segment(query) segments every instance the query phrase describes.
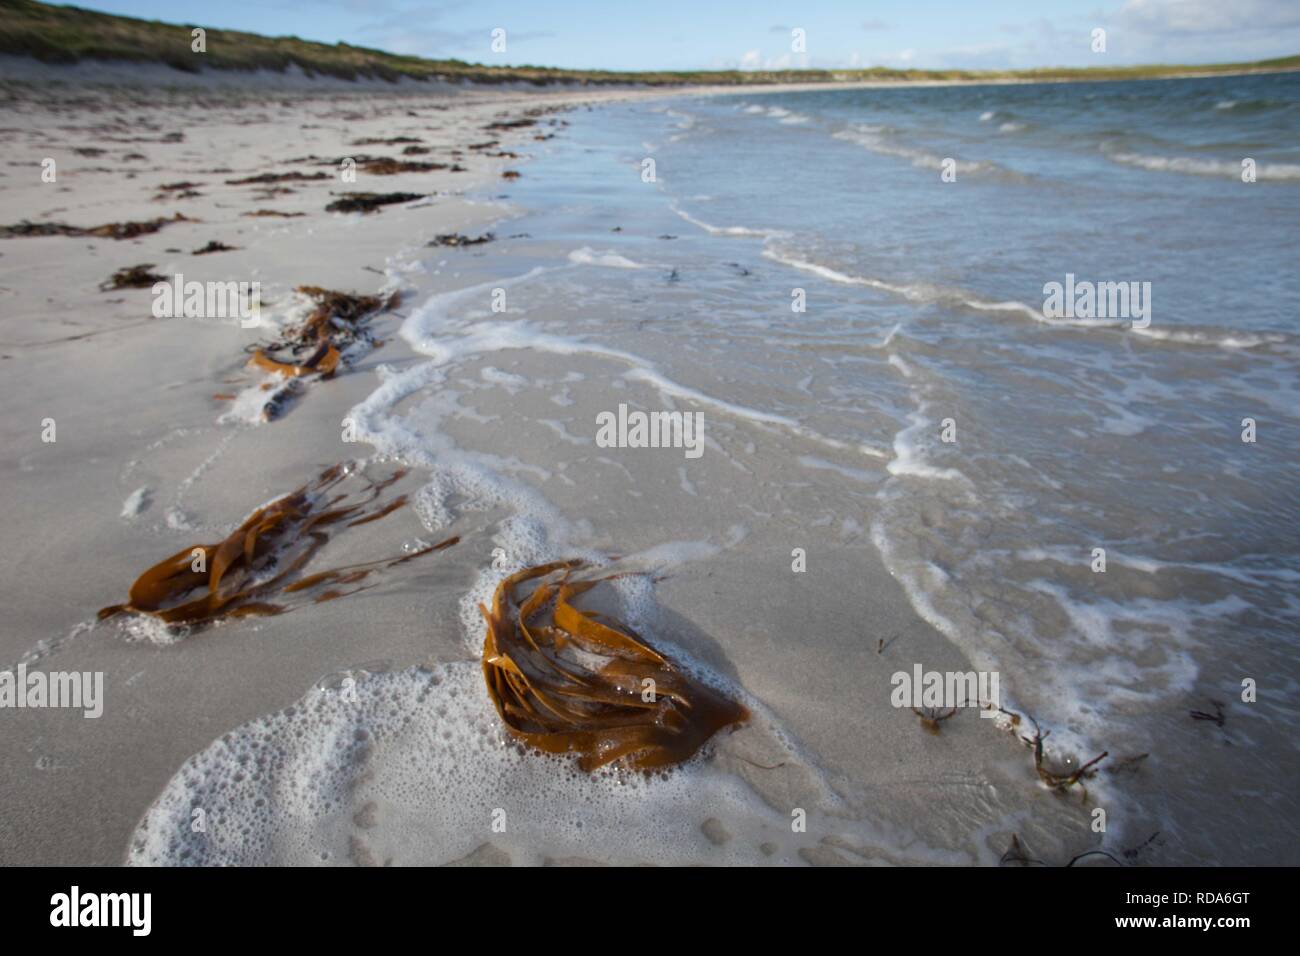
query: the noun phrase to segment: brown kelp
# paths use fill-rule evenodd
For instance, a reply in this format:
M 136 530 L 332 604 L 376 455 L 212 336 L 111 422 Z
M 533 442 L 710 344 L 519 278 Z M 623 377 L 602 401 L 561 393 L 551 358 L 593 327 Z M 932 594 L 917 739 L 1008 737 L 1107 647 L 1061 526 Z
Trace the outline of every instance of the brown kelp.
M 226 244 L 217 240 L 210 240 L 206 245 L 192 251 L 191 255 L 204 255 L 224 251 L 234 251 L 238 248 Z
M 581 561 L 561 561 L 525 569 L 505 579 L 496 590 L 492 608 L 480 607 L 487 623 L 482 663 L 488 693 L 510 733 L 524 743 L 550 753 L 579 755 L 579 767 L 588 772 L 617 761 L 629 769 L 652 770 L 671 766 L 691 758 L 716 731 L 748 720 L 747 709 L 697 680 L 616 621 L 575 607 L 574 600 L 609 577 L 574 579 L 585 566 Z M 532 580 L 538 582 L 530 594 L 518 604 L 516 590 Z
M 474 238 L 458 233 L 440 234 L 426 244 L 429 246 L 446 247 L 465 247 L 489 243 L 495 240 L 495 235 L 491 232 L 487 232 Z
M 100 291 L 106 291 L 127 288 L 150 288 L 156 283 L 169 281 L 167 277 L 149 271 L 155 266 L 150 262 L 116 270 L 112 276 L 100 285 Z
M 1047 761 L 1043 744 L 1052 730 L 1042 730 L 1036 719 L 1029 713 L 1022 714 L 1014 712 L 992 703 L 981 703 L 985 709 L 994 709 L 1006 719 L 1008 728 L 1019 740 L 1033 751 L 1035 770 L 1041 781 L 1050 789 L 1059 794 L 1063 794 L 1077 784 L 1082 793 L 1082 800 L 1086 803 L 1089 798 L 1084 782 L 1096 776 L 1099 764 L 1111 755 L 1106 751 L 1076 767 L 1071 765 L 1075 762 L 1067 757 L 1066 766 L 1055 765 Z M 1120 763 L 1130 768 L 1146 758 L 1148 754 L 1142 754 L 1135 757 L 1127 758 Z M 1034 733 L 1032 737 L 1021 733 L 1022 719 L 1026 719 L 1033 725 Z
M 341 362 L 343 349 L 359 341 L 370 342 L 369 331 L 364 325 L 373 314 L 394 306 L 398 300 L 397 294 L 388 297 L 356 295 L 312 286 L 299 286 L 296 291 L 314 300 L 314 308 L 302 322 L 286 330 L 278 341 L 264 345 L 251 347 L 250 365 L 271 372 L 294 378 L 316 373 L 325 379 L 333 375 Z
M 388 138 L 372 137 L 361 138 L 353 141 L 351 145 L 357 146 L 372 145 L 383 145 L 414 144 L 422 143 L 424 141 L 418 137 L 402 136 L 396 136 Z
M 406 161 L 385 157 L 376 157 L 358 163 L 358 169 L 364 172 L 376 175 L 392 175 L 403 173 L 423 172 L 447 170 L 454 172 L 462 172 L 466 169 L 459 164 L 453 164 L 425 161 Z
M 338 464 L 324 471 L 313 481 L 251 513 L 229 536 L 217 543 L 189 546 L 145 571 L 131 586 L 127 603 L 102 608 L 98 616 L 102 620 L 126 611 L 149 615 L 169 625 L 201 625 L 232 617 L 281 614 L 293 605 L 270 600 L 277 596 L 314 592 L 314 602 L 326 601 L 368 588 L 361 584 L 370 574 L 457 544 L 457 537 L 392 558 L 341 567 L 304 576 L 300 574 L 337 531 L 384 518 L 406 503 L 403 495 L 381 503 L 382 494 L 407 473 L 403 469 L 378 482 Z M 343 490 L 340 485 L 351 477 L 363 484 L 359 490 Z
M 230 185 L 262 185 L 278 183 L 289 181 L 309 181 L 326 179 L 330 178 L 330 174 L 324 172 L 306 173 L 298 171 L 293 171 L 282 173 L 267 173 L 235 179 L 231 179 L 224 181 Z
M 368 213 L 377 211 L 384 205 L 409 202 L 424 198 L 422 194 L 402 192 L 383 193 L 363 192 L 348 192 L 342 194 L 342 197 L 326 205 L 325 211 L 334 212 L 355 212 Z
M 131 221 L 105 224 L 87 228 L 71 226 L 63 223 L 33 223 L 26 221 L 13 225 L 0 226 L 0 238 L 62 236 L 108 238 L 119 240 L 129 239 L 156 232 L 165 226 L 177 222 L 198 222 L 179 213 L 169 218 L 164 217 L 143 221 Z

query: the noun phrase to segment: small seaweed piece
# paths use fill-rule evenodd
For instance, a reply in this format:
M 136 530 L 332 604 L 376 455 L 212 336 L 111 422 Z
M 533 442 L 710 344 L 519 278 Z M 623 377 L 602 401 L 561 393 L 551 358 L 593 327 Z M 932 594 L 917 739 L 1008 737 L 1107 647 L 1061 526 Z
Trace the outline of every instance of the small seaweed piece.
M 496 121 L 484 126 L 483 129 L 489 131 L 507 130 L 530 127 L 536 125 L 537 121 L 534 119 L 523 118 L 523 119 L 504 121 Z
M 397 557 L 347 566 L 296 578 L 330 538 L 332 530 L 359 525 L 385 517 L 406 502 L 405 495 L 379 505 L 381 494 L 407 474 L 403 469 L 378 482 L 358 473 L 365 486 L 359 491 L 336 491 L 337 486 L 353 473 L 343 463 L 327 469 L 306 485 L 254 511 L 224 541 L 185 548 L 145 571 L 131 586 L 127 603 L 102 608 L 97 614 L 101 621 L 125 612 L 145 614 L 170 625 L 206 625 L 228 617 L 281 614 L 292 607 L 267 600 L 278 594 L 292 594 L 326 585 L 356 585 L 375 572 L 454 545 L 458 536 Z M 359 586 L 345 593 L 335 590 L 318 593 L 314 601 L 328 600 L 365 589 Z
M 1052 731 L 1042 731 L 1032 715 L 1026 715 L 1034 727 L 1034 736 L 1020 738 L 1033 748 L 1036 773 L 1044 783 L 1058 793 L 1063 793 L 1068 789 L 1086 779 L 1091 779 L 1096 773 L 1096 766 L 1109 755 L 1107 750 L 1072 771 L 1050 767 L 1045 760 L 1043 742 Z M 1084 800 L 1087 801 L 1087 789 L 1081 786 Z
M 246 217 L 267 217 L 290 218 L 301 217 L 306 214 L 299 212 L 287 212 L 265 209 L 259 209 L 257 210 L 243 213 L 242 215 Z
M 119 240 L 128 239 L 156 232 L 165 226 L 177 222 L 198 222 L 177 212 L 172 218 L 162 217 L 151 220 L 110 223 L 88 228 L 71 226 L 63 223 L 33 223 L 26 221 L 11 226 L 0 226 L 0 238 L 60 236 L 88 236 Z
M 356 212 L 367 213 L 375 211 L 385 205 L 408 202 L 424 198 L 422 194 L 399 192 L 386 193 L 360 192 L 343 193 L 341 198 L 329 203 L 324 210 L 328 212 Z
M 474 246 L 491 242 L 495 240 L 495 236 L 491 231 L 475 238 L 471 238 L 460 233 L 440 234 L 428 243 L 429 246 L 458 247 Z
M 501 174 L 501 178 L 508 180 L 517 180 L 522 174 L 515 170 L 506 170 Z
M 216 240 L 210 240 L 206 245 L 198 249 L 192 251 L 192 255 L 203 255 L 223 251 L 234 251 L 238 247 L 233 247 Z
M 953 717 L 959 708 L 954 706 L 945 711 L 941 708 L 926 707 L 922 709 L 912 708 L 912 712 L 920 718 L 922 728 L 929 734 L 937 736 L 940 732 L 940 723 Z
M 1210 714 L 1204 711 L 1194 710 L 1188 712 L 1192 719 L 1213 722 L 1219 727 L 1223 727 L 1226 721 L 1226 717 L 1223 711 L 1223 704 L 1215 700 L 1210 700 L 1210 702 L 1215 708 L 1215 714 Z
M 279 183 L 289 181 L 309 181 L 326 179 L 330 178 L 330 174 L 324 172 L 308 173 L 297 171 L 282 173 L 266 173 L 237 179 L 225 180 L 226 184 L 233 185 L 247 185 Z
M 160 191 L 154 198 L 158 201 L 169 201 L 173 199 L 194 198 L 203 195 L 195 188 L 205 184 L 185 181 L 168 184 L 164 184 L 158 187 Z
M 574 600 L 611 576 L 574 579 L 586 565 L 573 559 L 528 568 L 507 577 L 497 588 L 491 609 L 479 605 L 488 626 L 481 660 L 488 693 L 508 732 L 524 743 L 550 753 L 579 755 L 579 767 L 587 773 L 617 761 L 629 769 L 651 770 L 672 766 L 690 758 L 719 730 L 748 720 L 747 709 L 698 681 L 619 622 L 574 606 Z M 515 591 L 536 580 L 532 593 L 519 602 Z M 589 664 L 592 655 L 604 663 Z
M 107 280 L 98 287 L 103 291 L 126 288 L 148 288 L 159 282 L 167 282 L 168 278 L 148 271 L 155 266 L 151 263 L 147 263 L 119 269 Z
M 390 137 L 392 138 L 368 137 L 354 140 L 351 145 L 357 146 L 374 145 L 394 145 L 411 143 L 416 144 L 423 142 L 423 140 L 417 137 L 403 136 Z
M 450 164 L 437 162 L 417 161 L 406 161 L 385 157 L 377 157 L 358 163 L 358 168 L 364 172 L 376 175 L 392 175 L 402 173 L 435 171 L 439 170 L 464 171 L 458 164 Z
M 177 212 L 172 218 L 162 217 L 146 221 L 131 221 L 120 223 L 111 223 L 84 230 L 85 235 L 118 240 L 133 238 L 142 235 L 151 234 L 172 223 L 185 221 L 198 222 Z

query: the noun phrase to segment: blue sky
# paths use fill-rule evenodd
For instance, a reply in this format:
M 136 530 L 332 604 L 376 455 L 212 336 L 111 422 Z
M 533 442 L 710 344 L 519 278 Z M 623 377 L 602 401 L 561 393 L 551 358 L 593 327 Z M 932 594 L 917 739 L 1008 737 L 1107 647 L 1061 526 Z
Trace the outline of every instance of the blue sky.
M 1300 53 L 1300 0 L 836 0 L 798 2 L 710 0 L 224 0 L 220 3 L 191 0 L 90 0 L 77 5 L 112 13 L 329 42 L 343 41 L 397 52 L 494 64 L 528 64 L 601 69 L 689 69 L 886 66 L 928 68 L 1012 68 L 1172 62 L 1203 63 L 1260 59 Z M 1092 30 L 1106 29 L 1106 53 L 1091 51 Z M 806 54 L 791 51 L 791 30 L 805 30 Z M 491 31 L 505 29 L 506 52 L 491 51 Z

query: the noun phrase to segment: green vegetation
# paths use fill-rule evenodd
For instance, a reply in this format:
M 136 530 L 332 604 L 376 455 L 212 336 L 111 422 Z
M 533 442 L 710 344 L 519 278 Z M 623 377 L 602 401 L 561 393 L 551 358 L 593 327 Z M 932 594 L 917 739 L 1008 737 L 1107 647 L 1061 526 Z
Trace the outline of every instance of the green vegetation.
M 480 83 L 697 85 L 701 84 L 750 85 L 852 81 L 1110 80 L 1151 78 L 1186 73 L 1200 74 L 1300 70 L 1300 56 L 1248 63 L 1195 66 L 1160 65 L 1131 67 L 1051 68 L 1017 71 L 897 70 L 880 67 L 861 70 L 630 72 L 561 69 L 535 66 L 492 67 L 455 60 L 435 60 L 393 54 L 343 43 L 329 45 L 288 37 L 270 38 L 248 33 L 206 28 L 206 53 L 191 51 L 191 25 L 175 25 L 23 0 L 0 0 L 0 53 L 30 56 L 50 63 L 73 63 L 88 59 L 160 63 L 192 73 L 204 69 L 284 71 L 294 64 L 310 75 L 326 75 L 352 80 L 360 78 L 468 81 Z

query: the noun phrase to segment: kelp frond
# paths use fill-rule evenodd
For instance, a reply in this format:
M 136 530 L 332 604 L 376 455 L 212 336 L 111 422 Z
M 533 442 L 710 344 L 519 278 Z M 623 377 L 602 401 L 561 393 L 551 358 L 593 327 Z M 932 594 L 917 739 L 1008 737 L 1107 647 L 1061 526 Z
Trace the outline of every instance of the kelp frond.
M 615 762 L 630 769 L 651 770 L 672 766 L 690 758 L 719 730 L 748 720 L 746 708 L 698 681 L 616 621 L 576 607 L 573 601 L 607 578 L 575 580 L 573 575 L 585 566 L 579 561 L 564 561 L 525 569 L 507 578 L 497 588 L 491 609 L 480 606 L 487 625 L 482 662 L 487 691 L 509 732 L 524 743 L 550 753 L 579 755 L 579 767 L 588 772 Z M 533 580 L 537 585 L 520 603 L 516 591 Z
M 371 316 L 395 305 L 400 297 L 396 294 L 385 299 L 374 295 L 358 295 L 312 286 L 299 286 L 296 291 L 314 301 L 314 308 L 301 323 L 287 330 L 277 342 L 253 348 L 249 364 L 262 370 L 294 378 L 316 373 L 323 378 L 332 377 L 342 361 L 342 350 L 358 341 L 371 342 L 366 323 Z
M 302 572 L 337 529 L 355 526 L 383 518 L 405 503 L 404 495 L 380 504 L 382 493 L 406 475 L 402 469 L 380 482 L 359 475 L 365 486 L 359 491 L 343 491 L 338 487 L 351 473 L 342 463 L 325 470 L 315 480 L 253 512 L 224 541 L 187 547 L 145 571 L 131 586 L 127 603 L 102 608 L 98 616 L 102 620 L 124 612 L 144 613 L 170 625 L 208 624 L 228 617 L 278 614 L 290 609 L 287 604 L 273 603 L 271 597 L 315 590 L 317 603 L 365 589 L 357 586 L 372 573 L 454 545 L 457 537 L 396 557 L 300 576 Z

